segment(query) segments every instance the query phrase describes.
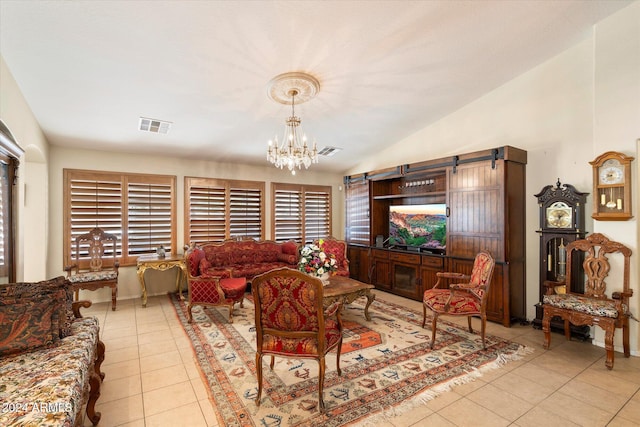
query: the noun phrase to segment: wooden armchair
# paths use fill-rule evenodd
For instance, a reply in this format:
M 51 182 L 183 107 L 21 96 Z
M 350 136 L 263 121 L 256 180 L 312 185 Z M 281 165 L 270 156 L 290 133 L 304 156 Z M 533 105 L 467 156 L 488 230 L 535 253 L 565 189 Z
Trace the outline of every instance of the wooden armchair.
M 256 366 L 258 385 L 256 405 L 260 405 L 262 389 L 262 357 L 267 354 L 271 355 L 270 368 L 274 368 L 274 356 L 280 356 L 296 358 L 312 358 L 319 362 L 318 388 L 320 413 L 324 412 L 323 390 L 325 371 L 325 355 L 335 348 L 337 353 L 337 373 L 341 376 L 340 361 L 343 325 L 340 316 L 341 303 L 337 302 L 329 306 L 325 311 L 323 307 L 323 284 L 319 279 L 289 268 L 281 268 L 260 275 L 252 280 L 252 290 L 255 306 L 255 320 L 257 340 Z
M 473 333 L 471 321 L 472 316 L 479 316 L 481 320 L 481 336 L 483 348 L 486 348 L 485 340 L 486 320 L 486 305 L 495 263 L 493 258 L 487 251 L 482 251 L 476 255 L 470 276 L 459 273 L 441 272 L 436 273 L 438 279 L 434 287 L 425 291 L 423 297 L 423 320 L 422 327 L 425 328 L 427 309 L 433 311 L 431 348 L 433 348 L 435 340 L 438 315 L 467 316 L 469 332 Z M 450 284 L 447 290 L 439 287 L 442 279 L 455 280 L 459 283 Z
M 347 250 L 346 241 L 338 240 L 332 237 L 329 237 L 315 242 L 316 245 L 320 246 L 326 254 L 334 256 L 338 267 L 334 274 L 339 276 L 348 277 L 350 276 L 349 267 L 349 261 L 347 258 Z
M 196 245 L 192 245 L 185 253 L 184 258 L 187 272 L 188 292 L 187 315 L 189 324 L 193 321 L 192 313 L 192 309 L 194 305 L 207 306 L 226 306 L 229 310 L 229 323 L 233 323 L 233 312 L 235 304 L 238 302 L 242 308 L 247 284 L 246 278 L 218 277 L 212 277 L 200 273 L 200 266 L 205 257 L 204 251 Z
M 99 227 L 95 227 L 89 232 L 76 237 L 75 244 L 74 264 L 65 267 L 67 278 L 71 283 L 75 293 L 75 299 L 77 300 L 80 289 L 93 291 L 105 287 L 110 287 L 112 292 L 112 310 L 116 311 L 119 262 L 116 258 L 117 252 L 117 235 L 106 233 Z
M 622 328 L 624 356 L 630 358 L 629 335 L 629 299 L 634 293 L 629 287 L 631 250 L 623 244 L 611 241 L 600 233 L 595 233 L 584 239 L 572 242 L 567 245 L 566 286 L 566 293 L 554 294 L 554 287 L 548 287 L 548 294 L 543 296 L 543 312 L 542 327 L 544 334 L 544 348 L 548 349 L 551 342 L 550 323 L 552 318 L 556 316 L 564 320 L 564 328 L 566 340 L 571 338 L 570 324 L 579 325 L 599 326 L 605 331 L 606 367 L 611 371 L 614 361 L 614 348 L 613 343 L 615 328 Z M 606 294 L 607 286 L 605 280 L 610 270 L 608 256 L 612 254 L 622 255 L 624 260 L 622 283 L 618 283 L 617 290 L 611 293 L 610 299 Z M 571 263 L 579 259 L 582 251 L 584 258 L 583 265 L 586 278 L 584 294 L 574 292 L 571 288 L 573 281 Z

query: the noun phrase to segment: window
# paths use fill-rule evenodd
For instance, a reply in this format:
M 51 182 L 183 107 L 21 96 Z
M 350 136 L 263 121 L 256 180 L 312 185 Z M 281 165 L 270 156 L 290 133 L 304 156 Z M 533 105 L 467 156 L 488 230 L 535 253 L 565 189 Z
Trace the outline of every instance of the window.
M 24 152 L 17 144 L 12 134 L 0 119 L 0 283 L 12 283 L 16 281 L 15 245 L 16 237 L 16 196 L 15 192 L 16 174 L 19 163 L 18 159 Z
M 369 200 L 369 184 L 364 176 L 360 179 L 347 182 L 345 186 L 346 211 L 345 226 L 345 239 L 347 243 L 359 244 L 366 245 L 370 244 Z
M 280 242 L 291 240 L 305 244 L 310 243 L 320 238 L 328 237 L 331 233 L 331 186 L 319 186 L 273 183 L 272 187 L 273 224 L 272 228 L 273 240 Z
M 64 169 L 65 204 L 64 258 L 65 266 L 75 261 L 75 237 L 98 226 L 106 232 L 118 235 L 117 258 L 122 265 L 134 265 L 139 255 L 153 252 L 161 245 L 172 252 L 176 252 L 175 199 L 176 176 L 130 174 Z
M 230 238 L 245 238 L 264 239 L 264 194 L 265 182 L 225 180 L 210 178 L 185 177 L 185 242 L 194 243 L 201 243 L 209 241 L 220 241 Z

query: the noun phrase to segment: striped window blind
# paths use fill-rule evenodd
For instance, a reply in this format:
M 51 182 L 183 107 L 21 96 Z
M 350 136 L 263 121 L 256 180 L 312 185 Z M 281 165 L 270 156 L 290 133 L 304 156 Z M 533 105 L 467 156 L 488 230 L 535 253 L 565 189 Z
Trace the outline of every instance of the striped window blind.
M 331 187 L 277 183 L 272 183 L 272 194 L 273 200 L 272 204 L 274 211 L 272 229 L 273 239 L 278 242 L 282 242 L 290 240 L 305 244 L 310 243 L 317 239 L 327 237 L 331 234 Z
M 369 245 L 370 243 L 370 213 L 369 190 L 369 183 L 364 179 L 348 183 L 345 187 L 345 198 L 346 202 L 345 207 L 345 239 L 347 243 Z
M 185 177 L 185 241 L 198 244 L 209 241 L 220 241 L 230 238 L 245 238 L 264 239 L 264 194 L 265 186 L 264 182 L 225 180 L 210 178 Z

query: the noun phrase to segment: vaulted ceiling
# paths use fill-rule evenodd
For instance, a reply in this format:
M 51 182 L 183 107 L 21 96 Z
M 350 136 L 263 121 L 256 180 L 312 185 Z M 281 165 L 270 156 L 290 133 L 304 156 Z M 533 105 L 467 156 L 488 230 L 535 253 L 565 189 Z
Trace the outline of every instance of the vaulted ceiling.
M 51 145 L 137 153 L 153 153 L 221 161 L 265 165 L 267 140 L 281 134 L 291 107 L 273 102 L 266 94 L 269 80 L 284 72 L 305 71 L 320 81 L 320 93 L 296 109 L 306 133 L 317 140 L 319 148 L 330 146 L 342 149 L 330 158 L 320 157 L 319 170 L 342 172 L 357 165 L 359 159 L 405 137 L 447 115 L 588 37 L 593 25 L 632 1 L 528 1 L 115 1 L 0 1 L 0 52 Z M 139 117 L 169 121 L 173 123 L 167 135 L 138 131 Z

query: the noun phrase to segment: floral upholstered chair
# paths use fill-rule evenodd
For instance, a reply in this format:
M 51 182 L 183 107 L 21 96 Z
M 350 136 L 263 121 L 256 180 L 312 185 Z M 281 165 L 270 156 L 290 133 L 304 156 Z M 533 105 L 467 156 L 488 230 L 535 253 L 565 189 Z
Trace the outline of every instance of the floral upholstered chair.
M 425 328 L 427 309 L 433 311 L 431 348 L 433 348 L 435 340 L 438 315 L 467 316 L 469 332 L 473 333 L 471 322 L 472 316 L 479 316 L 481 320 L 481 335 L 483 347 L 485 349 L 486 310 L 487 300 L 495 263 L 493 258 L 487 251 L 480 251 L 475 258 L 471 276 L 459 273 L 443 272 L 436 273 L 438 279 L 434 287 L 425 291 L 423 297 L 423 320 L 422 327 Z M 441 279 L 448 279 L 458 281 L 446 289 L 440 288 Z
M 543 313 L 542 327 L 544 334 L 544 348 L 548 349 L 551 342 L 550 323 L 552 318 L 557 316 L 564 320 L 564 328 L 566 339 L 571 339 L 570 324 L 579 325 L 599 326 L 605 331 L 606 367 L 611 371 L 614 363 L 614 333 L 616 328 L 622 328 L 624 357 L 630 357 L 629 336 L 629 300 L 633 293 L 629 286 L 631 250 L 623 244 L 611 241 L 600 233 L 594 233 L 586 238 L 569 243 L 566 248 L 567 253 L 566 276 L 566 292 L 561 294 L 554 294 L 554 287 L 548 286 L 548 294 L 543 296 Z M 606 296 L 607 286 L 605 281 L 611 269 L 608 258 L 613 255 L 622 256 L 624 268 L 621 283 L 617 283 L 616 292 L 610 292 L 611 297 Z M 572 262 L 579 262 L 583 254 L 584 258 L 583 265 L 586 278 L 584 294 L 573 292 L 571 287 L 576 285 L 582 278 L 572 278 L 573 269 Z
M 65 267 L 67 278 L 71 283 L 76 295 L 74 299 L 78 299 L 79 290 L 95 290 L 105 287 L 110 287 L 112 295 L 112 310 L 116 311 L 119 261 L 117 259 L 117 236 L 103 231 L 100 227 L 96 227 L 87 233 L 78 235 L 75 240 L 74 264 Z
M 314 243 L 320 247 L 327 255 L 333 255 L 337 262 L 337 269 L 333 274 L 340 276 L 347 277 L 350 275 L 349 268 L 349 261 L 347 258 L 347 247 L 345 241 L 339 240 L 329 236 L 328 238 L 319 240 Z
M 337 373 L 341 376 L 340 361 L 343 325 L 340 316 L 341 303 L 337 302 L 328 307 L 325 312 L 323 305 L 323 286 L 321 280 L 294 269 L 280 268 L 258 276 L 252 280 L 252 290 L 255 306 L 255 320 L 257 340 L 256 366 L 258 385 L 256 405 L 260 405 L 263 378 L 262 369 L 262 355 L 271 355 L 270 368 L 274 368 L 274 355 L 295 358 L 312 358 L 319 362 L 318 388 L 320 412 L 324 412 L 323 390 L 325 371 L 325 355 L 334 349 L 337 353 Z

